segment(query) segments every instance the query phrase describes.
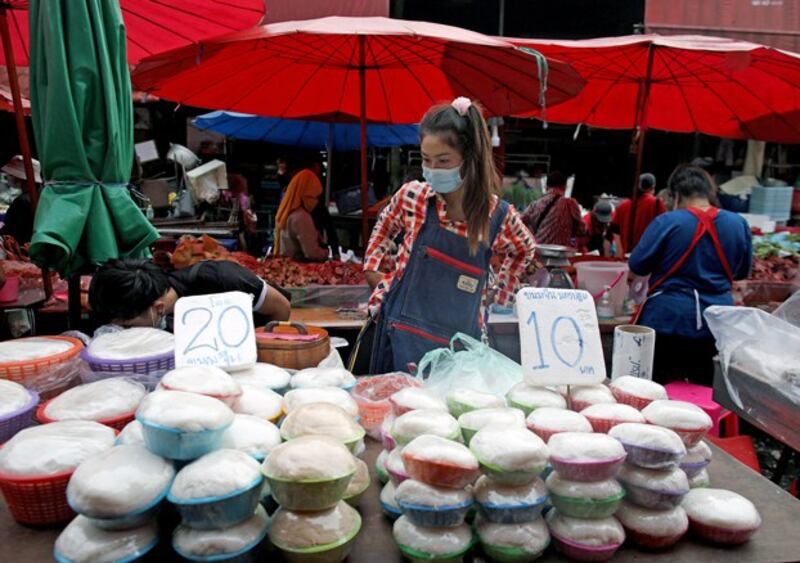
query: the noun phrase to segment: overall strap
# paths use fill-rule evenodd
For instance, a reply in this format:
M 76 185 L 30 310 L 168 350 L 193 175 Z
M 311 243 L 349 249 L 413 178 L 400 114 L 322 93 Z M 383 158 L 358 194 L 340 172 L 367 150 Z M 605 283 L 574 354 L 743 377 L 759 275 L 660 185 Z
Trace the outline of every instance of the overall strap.
M 652 294 L 656 289 L 676 273 L 680 270 L 694 250 L 699 242 L 706 233 L 706 225 L 698 217 L 698 221 L 693 238 L 686 250 L 671 268 L 660 278 L 650 285 L 648 292 L 648 294 Z M 688 210 L 695 216 L 694 210 Z
M 716 227 L 714 223 L 715 218 L 718 216 L 719 212 L 718 208 L 713 207 L 704 212 L 694 208 L 690 210 L 704 226 L 707 233 L 710 237 L 714 245 L 717 255 L 729 281 L 733 284 L 733 275 L 731 267 L 722 247 Z
M 490 220 L 488 247 L 492 248 L 496 239 L 500 232 L 507 216 L 509 208 L 509 204 L 505 201 L 499 198 L 498 199 L 497 204 Z

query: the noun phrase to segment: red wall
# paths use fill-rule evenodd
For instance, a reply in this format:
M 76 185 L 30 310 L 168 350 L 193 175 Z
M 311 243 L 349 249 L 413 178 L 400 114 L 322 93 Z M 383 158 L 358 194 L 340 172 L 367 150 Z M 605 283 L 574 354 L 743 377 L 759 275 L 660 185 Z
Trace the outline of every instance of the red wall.
M 266 0 L 267 11 L 264 19 L 264 23 L 271 23 L 285 21 L 312 19 L 329 16 L 389 16 L 389 0 Z
M 800 2 L 793 0 L 646 0 L 645 15 L 646 31 L 664 34 L 696 34 L 722 36 L 745 40 L 800 53 Z

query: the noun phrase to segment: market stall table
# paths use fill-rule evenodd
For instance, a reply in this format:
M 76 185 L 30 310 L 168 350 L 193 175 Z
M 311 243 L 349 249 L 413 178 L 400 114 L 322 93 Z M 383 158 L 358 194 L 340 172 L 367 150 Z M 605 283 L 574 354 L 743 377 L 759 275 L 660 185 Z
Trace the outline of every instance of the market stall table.
M 717 447 L 711 444 L 714 460 L 708 468 L 713 486 L 737 491 L 745 495 L 756 505 L 763 519 L 762 527 L 747 544 L 736 548 L 722 548 L 700 543 L 690 537 L 684 538 L 675 548 L 662 552 L 647 552 L 631 547 L 622 548 L 611 560 L 617 562 L 642 561 L 681 563 L 702 563 L 728 562 L 733 558 L 738 561 L 763 562 L 797 561 L 800 550 L 800 539 L 795 532 L 796 522 L 800 521 L 800 502 Z M 378 500 L 381 487 L 374 476 L 374 462 L 381 449 L 379 443 L 369 440 L 365 459 L 371 471 L 373 482 L 361 501 L 359 508 L 363 517 L 363 526 L 348 561 L 352 563 L 398 563 L 403 560 L 393 541 L 390 522 L 382 515 Z M 13 522 L 3 500 L 0 504 L 0 543 L 4 548 L 3 562 L 8 563 L 25 563 L 51 560 L 53 544 L 61 529 L 38 530 L 20 526 Z M 564 561 L 558 554 L 548 550 L 548 556 L 536 561 Z
M 360 330 L 364 323 L 365 317 L 347 314 L 343 315 L 334 307 L 310 307 L 308 308 L 293 308 L 291 314 L 290 321 L 296 322 L 327 329 L 343 329 Z

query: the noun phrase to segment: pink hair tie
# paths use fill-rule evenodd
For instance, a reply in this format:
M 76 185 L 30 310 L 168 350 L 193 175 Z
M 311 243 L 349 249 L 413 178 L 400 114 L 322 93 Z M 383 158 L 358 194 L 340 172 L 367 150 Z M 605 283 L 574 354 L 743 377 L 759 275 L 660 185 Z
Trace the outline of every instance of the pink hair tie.
M 465 117 L 469 109 L 472 105 L 472 101 L 468 98 L 463 96 L 457 98 L 452 101 L 451 106 L 457 111 L 460 116 Z

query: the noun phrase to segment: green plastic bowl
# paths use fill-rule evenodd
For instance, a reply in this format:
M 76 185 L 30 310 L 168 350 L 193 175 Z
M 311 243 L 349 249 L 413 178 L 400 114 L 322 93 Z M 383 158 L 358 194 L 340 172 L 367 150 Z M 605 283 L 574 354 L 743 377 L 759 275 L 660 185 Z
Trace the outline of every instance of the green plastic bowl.
M 469 545 L 464 550 L 457 552 L 453 552 L 437 555 L 417 550 L 398 543 L 398 548 L 404 556 L 413 563 L 423 563 L 427 562 L 446 563 L 461 563 L 464 557 L 472 548 L 477 541 L 473 538 Z
M 273 543 L 277 549 L 281 551 L 285 560 L 289 563 L 340 563 L 347 558 L 354 542 L 361 528 L 362 522 L 360 514 L 357 513 L 357 523 L 350 533 L 336 542 L 308 548 L 290 548 Z
M 273 498 L 285 509 L 295 511 L 319 511 L 334 507 L 344 496 L 349 483 L 355 474 L 355 470 L 347 475 L 338 478 L 322 480 L 291 481 L 271 476 L 265 473 Z
M 485 462 L 479 459 L 480 466 L 483 473 L 490 477 L 492 481 L 505 485 L 514 486 L 524 485 L 529 483 L 541 475 L 547 466 L 547 461 L 531 470 L 509 471 L 502 468 L 496 465 Z
M 359 432 L 356 436 L 349 440 L 342 442 L 348 449 L 353 455 L 355 455 L 360 441 L 365 438 L 366 432 L 363 428 L 359 428 Z M 286 432 L 281 432 L 281 438 L 285 441 L 289 441 L 295 438 L 299 438 L 303 436 L 289 436 Z
M 498 563 L 527 563 L 541 557 L 549 544 L 549 543 L 539 552 L 533 553 L 523 548 L 516 547 L 494 546 L 485 543 L 481 541 L 481 546 L 484 552 L 489 559 Z
M 550 497 L 551 504 L 558 509 L 559 514 L 571 517 L 583 519 L 597 519 L 612 516 L 616 511 L 625 495 L 625 491 L 622 491 L 616 495 L 600 499 L 588 499 L 582 498 L 561 496 L 551 492 Z
M 540 407 L 537 405 L 527 405 L 511 399 L 507 397 L 506 398 L 509 407 L 516 408 L 524 412 L 526 420 L 529 414 Z
M 481 407 L 477 407 L 448 398 L 446 402 L 448 409 L 450 413 L 454 418 L 458 419 L 458 417 L 467 412 L 477 410 Z
M 348 503 L 351 507 L 357 508 L 363 495 L 368 489 L 372 481 L 368 480 L 362 490 L 355 493 L 349 496 L 346 496 L 341 499 Z

